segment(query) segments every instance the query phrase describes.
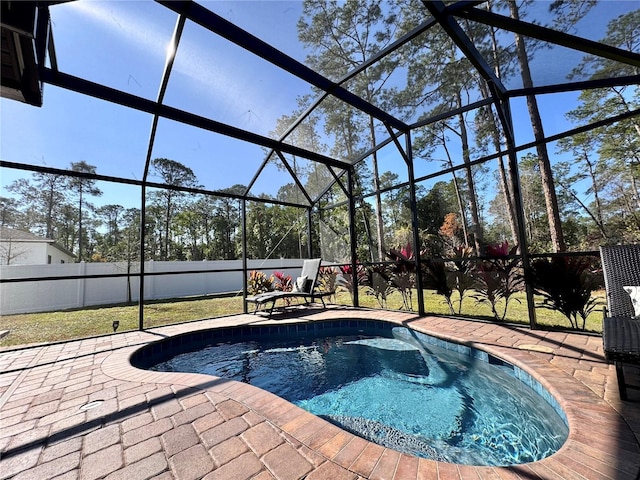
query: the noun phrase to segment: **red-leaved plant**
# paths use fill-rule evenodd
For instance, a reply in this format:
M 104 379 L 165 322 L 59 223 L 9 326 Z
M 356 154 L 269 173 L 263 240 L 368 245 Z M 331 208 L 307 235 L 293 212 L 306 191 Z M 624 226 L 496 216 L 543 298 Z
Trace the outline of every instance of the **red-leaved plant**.
M 283 273 L 279 271 L 274 271 L 273 276 L 275 277 L 274 288 L 277 291 L 288 292 L 292 290 L 293 286 L 292 281 L 292 277 Z M 283 300 L 287 306 L 291 305 L 292 299 L 286 296 Z
M 378 304 L 381 308 L 387 308 L 387 299 L 395 289 L 392 283 L 388 267 L 384 265 L 374 265 L 367 268 L 368 280 L 366 290 L 367 295 L 375 297 Z
M 494 319 L 504 321 L 509 303 L 513 299 L 517 300 L 513 296 L 517 291 L 521 290 L 524 279 L 520 272 L 519 260 L 513 257 L 517 251 L 517 245 L 510 249 L 508 242 L 505 241 L 499 244 L 486 246 L 486 252 L 489 258 L 481 262 L 476 268 L 474 274 L 477 284 L 475 294 L 471 296 L 479 303 L 489 303 Z M 501 312 L 497 311 L 499 302 L 503 302 Z
M 273 274 L 275 278 L 274 290 L 286 292 L 291 291 L 293 286 L 292 281 L 292 277 L 283 273 L 284 272 L 276 271 Z
M 339 267 L 340 275 L 336 280 L 336 284 L 349 292 L 353 302 L 353 296 L 356 285 L 365 285 L 367 278 L 367 274 L 363 265 L 357 263 L 355 274 L 351 265 L 343 265 Z
M 413 311 L 412 298 L 412 293 L 415 286 L 415 253 L 411 244 L 409 242 L 404 246 L 397 249 L 392 249 L 387 252 L 387 255 L 394 263 L 391 269 L 392 276 L 391 281 L 394 287 L 401 293 L 403 301 L 403 309 Z
M 451 280 L 447 282 L 452 285 L 451 289 L 457 291 L 459 296 L 458 305 L 458 314 L 460 314 L 462 309 L 462 303 L 466 292 L 472 288 L 474 284 L 473 271 L 474 266 L 472 262 L 469 258 L 473 253 L 473 248 L 464 246 L 453 247 L 453 253 L 454 257 L 450 260 L 454 267 L 452 271 L 444 273 Z M 448 300 L 449 306 L 453 314 L 453 303 L 450 298 Z

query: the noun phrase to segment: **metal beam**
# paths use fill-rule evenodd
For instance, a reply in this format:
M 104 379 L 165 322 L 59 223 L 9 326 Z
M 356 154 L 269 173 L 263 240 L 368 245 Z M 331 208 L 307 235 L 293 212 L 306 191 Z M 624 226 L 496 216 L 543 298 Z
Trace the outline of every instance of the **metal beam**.
M 301 183 L 296 173 L 289 164 L 283 154 L 278 150 L 276 153 L 287 170 L 291 176 L 296 185 L 300 190 L 310 205 L 313 203 L 305 188 Z
M 308 258 L 314 258 L 313 252 L 312 241 L 313 235 L 312 220 L 313 222 L 312 213 L 312 208 L 308 208 L 307 213 L 307 236 L 308 234 L 307 254 Z M 320 252 L 319 254 L 318 256 L 320 256 Z
M 430 117 L 419 121 L 415 123 L 410 126 L 411 130 L 425 126 L 436 122 L 445 119 L 470 111 L 495 103 L 493 98 L 488 98 L 467 105 L 456 109 L 448 110 L 439 114 Z
M 469 8 L 465 10 L 457 10 L 454 15 L 467 19 L 540 40 L 563 46 L 589 54 L 609 59 L 637 67 L 640 67 L 640 54 L 614 47 L 595 41 L 561 32 L 550 28 L 515 19 L 479 8 Z
M 243 313 L 248 313 L 248 309 L 246 299 L 248 295 L 248 288 L 247 281 L 248 277 L 247 246 L 247 224 L 246 205 L 246 201 L 242 199 L 241 204 L 241 214 L 242 234 L 241 238 L 242 248 L 242 259 L 243 281 Z
M 389 125 L 385 125 L 399 153 L 408 166 L 412 162 L 408 155 L 403 148 L 398 139 L 396 134 L 393 131 Z M 408 142 L 406 146 L 411 146 Z M 407 132 L 407 137 L 406 142 L 408 139 L 408 134 Z M 412 171 L 412 164 L 411 169 Z
M 615 77 L 559 84 L 511 90 L 507 92 L 507 97 L 512 98 L 523 96 L 543 94 L 558 93 L 587 90 L 592 89 L 640 85 L 640 75 L 633 75 L 629 76 Z
M 334 182 L 330 184 L 319 193 L 316 197 L 313 203 L 315 205 L 326 193 L 330 191 L 334 184 L 338 185 L 346 196 L 348 196 L 348 192 L 342 181 L 341 182 L 340 177 L 345 175 L 345 169 L 341 174 L 336 174 L 331 167 L 326 166 L 327 169 L 334 178 Z
M 435 19 L 429 19 L 422 23 L 385 48 L 380 51 L 345 75 L 336 82 L 341 85 L 365 70 L 385 57 L 417 37 L 436 23 Z M 319 96 L 300 116 L 285 132 L 280 139 L 283 140 L 305 119 L 310 115 L 327 96 L 326 92 Z
M 176 22 L 170 45 L 171 50 L 167 52 L 167 56 L 157 97 L 157 103 L 162 105 L 175 59 L 175 56 L 186 21 L 185 16 L 179 16 Z M 144 169 L 143 172 L 143 182 L 147 181 L 151 159 L 157 128 L 159 117 L 157 112 L 153 117 Z
M 412 142 L 410 134 L 408 132 L 405 139 L 406 145 L 406 155 L 399 144 L 398 147 L 401 151 L 407 163 L 407 171 L 408 171 L 411 220 L 414 248 L 415 273 L 416 277 L 415 281 L 418 297 L 418 314 L 423 317 L 426 313 L 424 298 L 424 285 L 422 273 L 421 255 L 420 253 L 421 249 L 417 208 L 416 187 L 412 148 Z
M 352 299 L 354 307 L 359 307 L 358 274 L 357 244 L 356 221 L 356 215 L 355 200 L 353 195 L 354 185 L 354 178 L 355 172 L 353 167 L 347 171 L 347 183 L 349 204 L 348 205 L 350 222 L 349 223 L 350 253 L 350 264 L 352 272 Z
M 132 179 L 80 172 L 62 169 L 29 164 L 23 164 L 4 160 L 0 160 L 0 168 L 6 168 L 18 170 L 59 175 L 70 177 L 91 179 L 92 180 L 123 184 L 133 185 L 139 187 L 145 186 L 151 188 L 173 190 L 193 194 L 197 194 L 234 199 L 245 199 L 249 201 L 301 208 L 309 208 L 309 205 L 283 201 L 267 198 L 244 195 L 237 195 L 222 191 L 199 188 L 181 187 L 165 184 L 153 182 L 143 182 L 142 180 Z
M 442 1 L 431 1 L 423 0 L 423 4 L 438 21 L 442 27 L 480 74 L 489 84 L 494 86 L 498 95 L 505 95 L 506 89 L 500 79 L 496 76 L 491 67 L 477 49 L 474 44 L 469 38 L 457 22 L 448 12 Z
M 177 13 L 185 16 L 194 22 L 267 61 L 356 108 L 383 122 L 389 123 L 400 130 L 407 130 L 407 125 L 398 119 L 347 90 L 298 61 L 278 50 L 271 45 L 256 37 L 200 5 L 192 1 L 185 0 L 179 1 L 157 0 L 160 4 Z
M 275 140 L 271 138 L 260 135 L 200 116 L 166 105 L 161 105 L 156 102 L 74 76 L 46 68 L 43 71 L 42 81 L 66 89 L 108 101 L 151 114 L 157 114 L 162 117 L 248 142 L 254 144 L 281 151 L 342 169 L 350 168 L 350 163 L 339 161 L 329 157 Z
M 142 331 L 144 328 L 144 300 L 145 290 L 144 286 L 145 270 L 145 252 L 146 220 L 146 186 L 142 184 L 140 201 L 141 203 L 140 207 L 139 246 L 139 272 L 140 276 L 139 281 L 138 319 L 138 329 Z
M 359 65 L 336 82 L 341 85 L 365 70 L 369 67 L 417 37 L 436 23 L 435 19 L 431 18 L 416 27 L 391 44 L 374 55 L 366 61 Z M 280 137 L 280 141 L 284 141 L 322 102 L 328 95 L 326 91 L 311 104 L 304 111 L 287 129 Z M 267 155 L 267 160 L 273 152 L 273 151 Z M 363 158 L 353 163 L 356 163 Z

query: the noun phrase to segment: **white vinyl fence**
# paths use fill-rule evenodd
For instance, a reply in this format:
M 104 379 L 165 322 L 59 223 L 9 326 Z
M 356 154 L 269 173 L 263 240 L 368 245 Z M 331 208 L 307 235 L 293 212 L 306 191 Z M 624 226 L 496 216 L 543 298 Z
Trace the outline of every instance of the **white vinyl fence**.
M 87 276 L 111 274 L 127 274 L 127 263 L 81 263 L 74 264 L 30 265 L 0 265 L 0 279 L 35 278 L 31 281 L 0 284 L 0 315 L 61 310 L 91 306 L 124 303 L 128 300 L 129 289 L 133 302 L 139 299 L 139 278 L 131 275 L 129 288 L 126 276 L 113 278 L 85 278 L 61 280 L 42 280 L 51 277 Z M 235 292 L 241 295 L 244 281 L 242 271 L 190 273 L 174 275 L 145 275 L 145 300 L 152 300 Z M 145 262 L 145 274 L 157 272 L 174 272 L 242 269 L 242 260 L 226 261 L 178 262 Z M 301 270 L 302 259 L 275 259 L 271 260 L 248 260 L 248 270 L 259 270 L 268 275 L 281 270 L 295 278 Z M 132 267 L 132 275 L 139 273 L 139 265 Z

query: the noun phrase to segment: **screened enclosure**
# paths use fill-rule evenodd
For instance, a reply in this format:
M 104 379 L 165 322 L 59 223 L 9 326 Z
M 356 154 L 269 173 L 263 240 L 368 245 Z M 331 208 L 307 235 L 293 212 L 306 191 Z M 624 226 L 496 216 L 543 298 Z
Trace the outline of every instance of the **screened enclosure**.
M 601 293 L 599 245 L 640 242 L 640 10 L 636 2 L 612 1 L 313 1 L 47 1 L 2 3 L 1 195 L 3 236 L 0 249 L 3 322 L 27 314 L 135 304 L 136 321 L 121 328 L 143 328 L 162 323 L 247 311 L 243 298 L 263 288 L 289 288 L 280 277 L 295 277 L 305 258 L 322 257 L 321 285 L 334 303 L 488 319 L 596 330 Z M 66 265 L 24 262 L 33 244 L 20 241 L 14 232 L 26 232 L 69 253 Z M 569 312 L 539 323 L 541 311 L 564 311 L 557 301 L 558 279 L 579 289 L 581 297 Z M 205 315 L 188 307 L 202 298 L 227 302 L 223 310 L 208 304 Z M 117 329 L 110 312 L 100 328 L 76 333 L 90 335 Z M 163 300 L 181 306 L 173 316 L 163 316 Z

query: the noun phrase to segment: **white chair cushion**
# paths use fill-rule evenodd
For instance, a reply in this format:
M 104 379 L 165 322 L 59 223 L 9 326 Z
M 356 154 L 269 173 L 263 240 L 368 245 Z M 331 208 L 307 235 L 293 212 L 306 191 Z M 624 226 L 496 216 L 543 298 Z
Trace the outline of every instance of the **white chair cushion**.
M 630 296 L 633 306 L 636 317 L 640 317 L 640 286 L 623 286 L 623 288 Z
M 297 277 L 292 290 L 295 292 L 306 292 L 305 287 L 306 289 L 307 280 L 307 276 L 299 276 L 301 277 Z

